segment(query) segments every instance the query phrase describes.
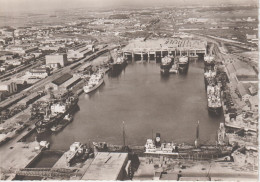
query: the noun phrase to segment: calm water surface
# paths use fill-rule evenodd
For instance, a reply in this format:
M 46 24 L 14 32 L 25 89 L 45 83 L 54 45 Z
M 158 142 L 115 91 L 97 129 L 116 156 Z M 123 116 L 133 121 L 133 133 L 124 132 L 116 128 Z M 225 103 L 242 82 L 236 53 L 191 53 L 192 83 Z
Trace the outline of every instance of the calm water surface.
M 215 117 L 209 115 L 207 109 L 207 104 L 206 95 L 203 77 L 203 62 L 191 62 L 187 75 L 169 75 L 169 77 L 162 77 L 160 74 L 160 68 L 159 64 L 153 63 L 130 63 L 122 73 L 116 77 L 105 76 L 105 84 L 91 94 L 82 94 L 79 99 L 79 104 L 80 110 L 74 115 L 74 121 L 70 124 L 61 132 L 56 135 L 47 136 L 47 140 L 51 141 L 51 148 L 59 150 L 68 150 L 69 146 L 75 141 L 79 141 L 83 143 L 88 143 L 94 141 L 104 141 L 113 144 L 123 144 L 122 133 L 122 121 L 125 121 L 126 143 L 130 145 L 144 145 L 147 138 L 154 136 L 156 132 L 160 132 L 162 140 L 177 142 L 193 143 L 195 139 L 197 121 L 200 120 L 200 140 L 206 144 L 214 144 L 219 123 L 223 121 L 223 116 Z

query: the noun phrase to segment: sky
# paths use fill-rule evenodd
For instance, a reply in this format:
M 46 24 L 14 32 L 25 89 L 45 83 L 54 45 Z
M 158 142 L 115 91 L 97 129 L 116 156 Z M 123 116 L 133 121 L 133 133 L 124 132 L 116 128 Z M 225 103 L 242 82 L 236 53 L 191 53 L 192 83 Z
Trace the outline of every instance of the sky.
M 100 8 L 111 7 L 127 6 L 131 7 L 158 6 L 177 5 L 175 6 L 192 5 L 207 5 L 232 4 L 240 4 L 244 5 L 249 4 L 258 4 L 258 0 L 201 0 L 0 0 L 0 14 L 7 12 L 19 13 L 20 12 L 40 12 L 57 10 L 61 9 L 82 8 L 87 8 L 96 7 Z

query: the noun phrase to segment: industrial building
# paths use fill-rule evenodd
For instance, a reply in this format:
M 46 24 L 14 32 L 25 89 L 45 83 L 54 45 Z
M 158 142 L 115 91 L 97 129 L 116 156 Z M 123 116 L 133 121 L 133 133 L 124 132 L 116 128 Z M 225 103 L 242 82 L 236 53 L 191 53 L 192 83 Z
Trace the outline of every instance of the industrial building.
M 15 82 L 11 81 L 5 81 L 7 82 L 2 82 L 0 85 L 0 92 L 5 93 L 8 95 L 10 95 L 17 92 L 17 84 Z
M 66 66 L 68 64 L 67 55 L 68 54 L 55 54 L 51 55 L 47 55 L 45 56 L 46 62 L 46 66 L 48 66 L 52 68 L 57 68 Z
M 26 72 L 26 74 L 30 80 L 31 77 L 31 79 L 35 78 L 36 79 L 41 79 L 45 78 L 50 75 L 50 70 L 48 68 L 42 67 L 36 67 L 38 68 L 34 68 Z
M 128 159 L 128 153 L 116 153 L 102 152 L 98 152 L 95 157 L 93 161 L 88 168 L 82 178 L 82 180 L 107 180 L 105 181 L 114 180 L 123 180 L 128 171 L 127 167 L 130 167 Z
M 152 39 L 146 40 L 136 39 L 131 42 L 125 47 L 123 49 L 123 55 L 129 58 L 132 58 L 132 60 L 140 59 L 143 60 L 157 60 L 157 58 L 161 58 L 167 55 L 171 54 L 175 56 L 180 56 L 185 55 L 191 58 L 194 57 L 202 56 L 207 53 L 206 52 L 207 46 L 207 42 L 202 40 L 188 39 L 173 38 L 171 39 Z

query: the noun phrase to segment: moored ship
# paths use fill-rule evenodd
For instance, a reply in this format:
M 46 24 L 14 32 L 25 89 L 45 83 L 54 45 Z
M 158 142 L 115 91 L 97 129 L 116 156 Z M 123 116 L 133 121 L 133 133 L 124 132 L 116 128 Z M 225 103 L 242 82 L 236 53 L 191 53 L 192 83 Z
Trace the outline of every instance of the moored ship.
M 162 58 L 160 66 L 160 70 L 162 74 L 168 74 L 173 62 L 173 61 L 171 56 L 166 56 Z
M 88 82 L 83 88 L 83 89 L 85 93 L 89 93 L 95 90 L 104 83 L 104 74 L 102 73 L 96 73 L 98 74 L 93 74 L 90 78 Z
M 187 72 L 189 64 L 189 61 L 187 56 L 181 56 L 181 58 L 180 56 L 178 60 L 179 72 L 183 73 L 186 72 Z
M 217 85 L 213 86 L 209 85 L 207 87 L 207 93 L 208 107 L 208 111 L 211 113 L 218 114 L 216 115 L 220 114 L 222 108 L 221 95 L 221 91 L 219 86 Z
M 64 116 L 73 110 L 77 104 L 78 102 L 78 97 L 76 96 L 68 96 L 65 101 L 60 100 L 56 103 L 47 106 L 46 111 L 44 118 L 39 120 L 35 123 L 36 129 L 38 133 L 42 133 L 48 131 L 55 125 L 61 121 L 64 117 Z
M 116 54 L 115 59 L 114 57 L 114 61 L 111 65 L 112 67 L 112 71 L 120 71 L 125 67 L 127 63 L 125 58 L 124 57 L 122 52 L 121 51 L 117 51 Z

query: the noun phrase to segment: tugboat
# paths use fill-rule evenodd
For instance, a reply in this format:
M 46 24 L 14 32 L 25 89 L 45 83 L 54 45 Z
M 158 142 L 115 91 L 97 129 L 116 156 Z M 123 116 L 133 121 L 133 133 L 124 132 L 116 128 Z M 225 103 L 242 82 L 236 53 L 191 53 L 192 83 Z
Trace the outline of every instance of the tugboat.
M 91 92 L 95 90 L 99 87 L 104 83 L 104 74 L 100 73 L 96 74 L 93 74 L 90 78 L 88 82 L 83 88 L 83 89 L 86 94 Z
M 218 115 L 220 114 L 222 107 L 221 98 L 221 94 L 220 87 L 217 85 L 214 86 L 208 85 L 207 88 L 208 107 L 208 111 L 211 113 Z
M 187 56 L 181 56 L 178 61 L 179 71 L 180 73 L 184 73 L 187 72 L 189 64 L 189 61 Z
M 60 131 L 62 129 L 66 126 L 71 122 L 72 122 L 73 118 L 72 115 L 68 114 L 66 115 L 65 116 L 63 120 L 62 120 L 57 124 L 52 127 L 51 126 L 51 131 L 56 132 Z
M 174 63 L 171 68 L 170 67 L 169 73 L 174 73 L 178 74 L 178 70 L 179 68 L 178 64 Z

